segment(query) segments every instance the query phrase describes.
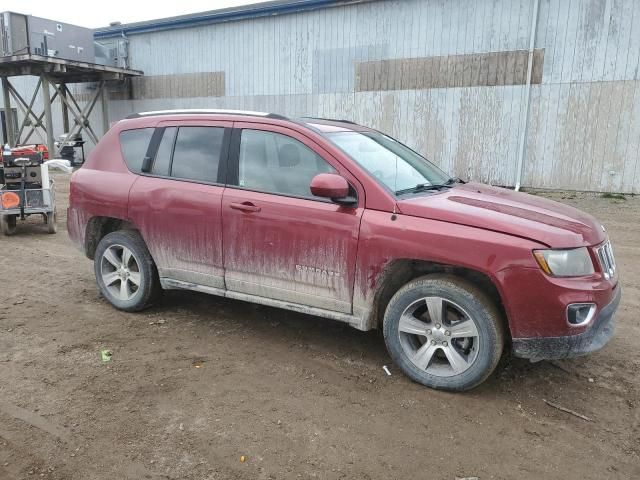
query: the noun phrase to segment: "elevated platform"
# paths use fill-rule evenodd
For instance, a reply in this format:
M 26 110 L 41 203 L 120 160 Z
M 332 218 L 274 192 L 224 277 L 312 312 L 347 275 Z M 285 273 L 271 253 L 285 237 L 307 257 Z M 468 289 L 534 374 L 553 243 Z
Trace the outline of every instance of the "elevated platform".
M 12 147 L 29 142 L 30 137 L 35 133 L 42 139 L 42 143 L 46 144 L 52 159 L 56 156 L 53 132 L 52 103 L 58 97 L 61 103 L 63 132 L 69 133 L 69 138 L 84 132 L 94 144 L 100 140 L 88 119 L 98 100 L 101 100 L 103 134 L 109 127 L 106 83 L 112 81 L 119 81 L 144 74 L 140 71 L 84 62 L 30 54 L 22 54 L 10 56 L 0 57 L 0 78 L 2 85 L 7 135 L 7 141 Z M 11 83 L 8 77 L 37 76 L 39 80 L 28 103 Z M 94 82 L 98 85 L 87 103 L 82 108 L 66 84 Z M 22 115 L 19 125 L 14 125 L 11 100 L 13 98 Z M 33 109 L 39 92 L 42 96 L 43 112 L 36 114 Z M 73 117 L 73 126 L 70 125 L 70 113 Z M 51 87 L 54 91 L 51 96 Z
M 70 83 L 93 82 L 104 80 L 122 80 L 128 77 L 144 75 L 142 71 L 114 67 L 96 64 L 30 54 L 21 54 L 12 56 L 0 57 L 0 77 L 29 75 L 38 77 L 44 73 L 48 76 L 50 81 L 57 83 Z

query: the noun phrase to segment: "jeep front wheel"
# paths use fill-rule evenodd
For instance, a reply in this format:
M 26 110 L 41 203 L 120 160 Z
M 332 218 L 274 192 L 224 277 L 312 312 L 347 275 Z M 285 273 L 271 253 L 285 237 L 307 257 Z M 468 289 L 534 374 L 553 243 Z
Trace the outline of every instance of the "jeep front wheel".
M 383 328 L 386 345 L 394 361 L 403 372 L 414 381 L 433 388 L 454 391 L 468 390 L 482 383 L 494 370 L 501 356 L 504 342 L 504 335 L 501 317 L 499 311 L 483 292 L 465 280 L 446 275 L 429 275 L 409 282 L 393 296 L 386 309 Z

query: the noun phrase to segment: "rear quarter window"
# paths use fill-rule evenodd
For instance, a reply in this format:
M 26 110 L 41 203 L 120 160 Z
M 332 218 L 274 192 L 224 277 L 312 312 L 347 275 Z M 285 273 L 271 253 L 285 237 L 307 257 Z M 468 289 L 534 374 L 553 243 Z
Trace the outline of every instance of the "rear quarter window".
M 155 128 L 142 128 L 144 129 L 125 130 L 120 133 L 120 144 L 124 160 L 129 170 L 136 173 L 140 173 L 144 158 L 145 158 L 150 141 Z

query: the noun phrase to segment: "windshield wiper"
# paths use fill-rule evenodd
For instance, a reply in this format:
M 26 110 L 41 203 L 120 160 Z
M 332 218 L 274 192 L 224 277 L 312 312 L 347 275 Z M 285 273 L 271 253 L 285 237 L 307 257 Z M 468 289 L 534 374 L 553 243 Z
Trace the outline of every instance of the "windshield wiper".
M 434 190 L 438 190 L 450 187 L 450 185 L 446 184 L 417 184 L 416 186 L 404 189 L 399 190 L 395 192 L 396 195 L 400 195 L 408 193 L 416 193 L 424 191 Z
M 465 182 L 458 177 L 451 177 L 445 182 L 441 184 L 418 184 L 413 187 L 408 188 L 399 190 L 395 192 L 396 195 L 400 195 L 410 193 L 418 193 L 424 191 L 435 190 L 439 190 L 445 188 L 451 188 L 454 184 L 459 183 L 464 184 Z
M 448 179 L 443 185 L 451 185 L 455 183 L 459 183 L 464 184 L 465 182 L 461 179 L 458 177 L 452 177 Z

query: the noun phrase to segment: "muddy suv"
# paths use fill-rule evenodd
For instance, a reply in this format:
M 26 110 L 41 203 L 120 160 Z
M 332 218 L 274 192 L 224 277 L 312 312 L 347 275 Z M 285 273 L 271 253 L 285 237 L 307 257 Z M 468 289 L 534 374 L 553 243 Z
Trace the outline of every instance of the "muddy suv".
M 382 328 L 389 353 L 399 368 L 414 381 L 436 388 L 460 391 L 477 386 L 493 372 L 504 350 L 533 361 L 586 354 L 602 347 L 613 335 L 613 316 L 621 296 L 613 254 L 604 227 L 590 216 L 562 204 L 521 193 L 452 178 L 412 150 L 380 132 L 345 121 L 285 118 L 274 114 L 228 111 L 166 111 L 134 114 L 112 126 L 71 181 L 68 234 L 94 263 L 97 283 L 102 295 L 119 310 L 138 311 L 150 305 L 164 289 L 186 289 L 278 307 L 344 322 L 360 330 Z

